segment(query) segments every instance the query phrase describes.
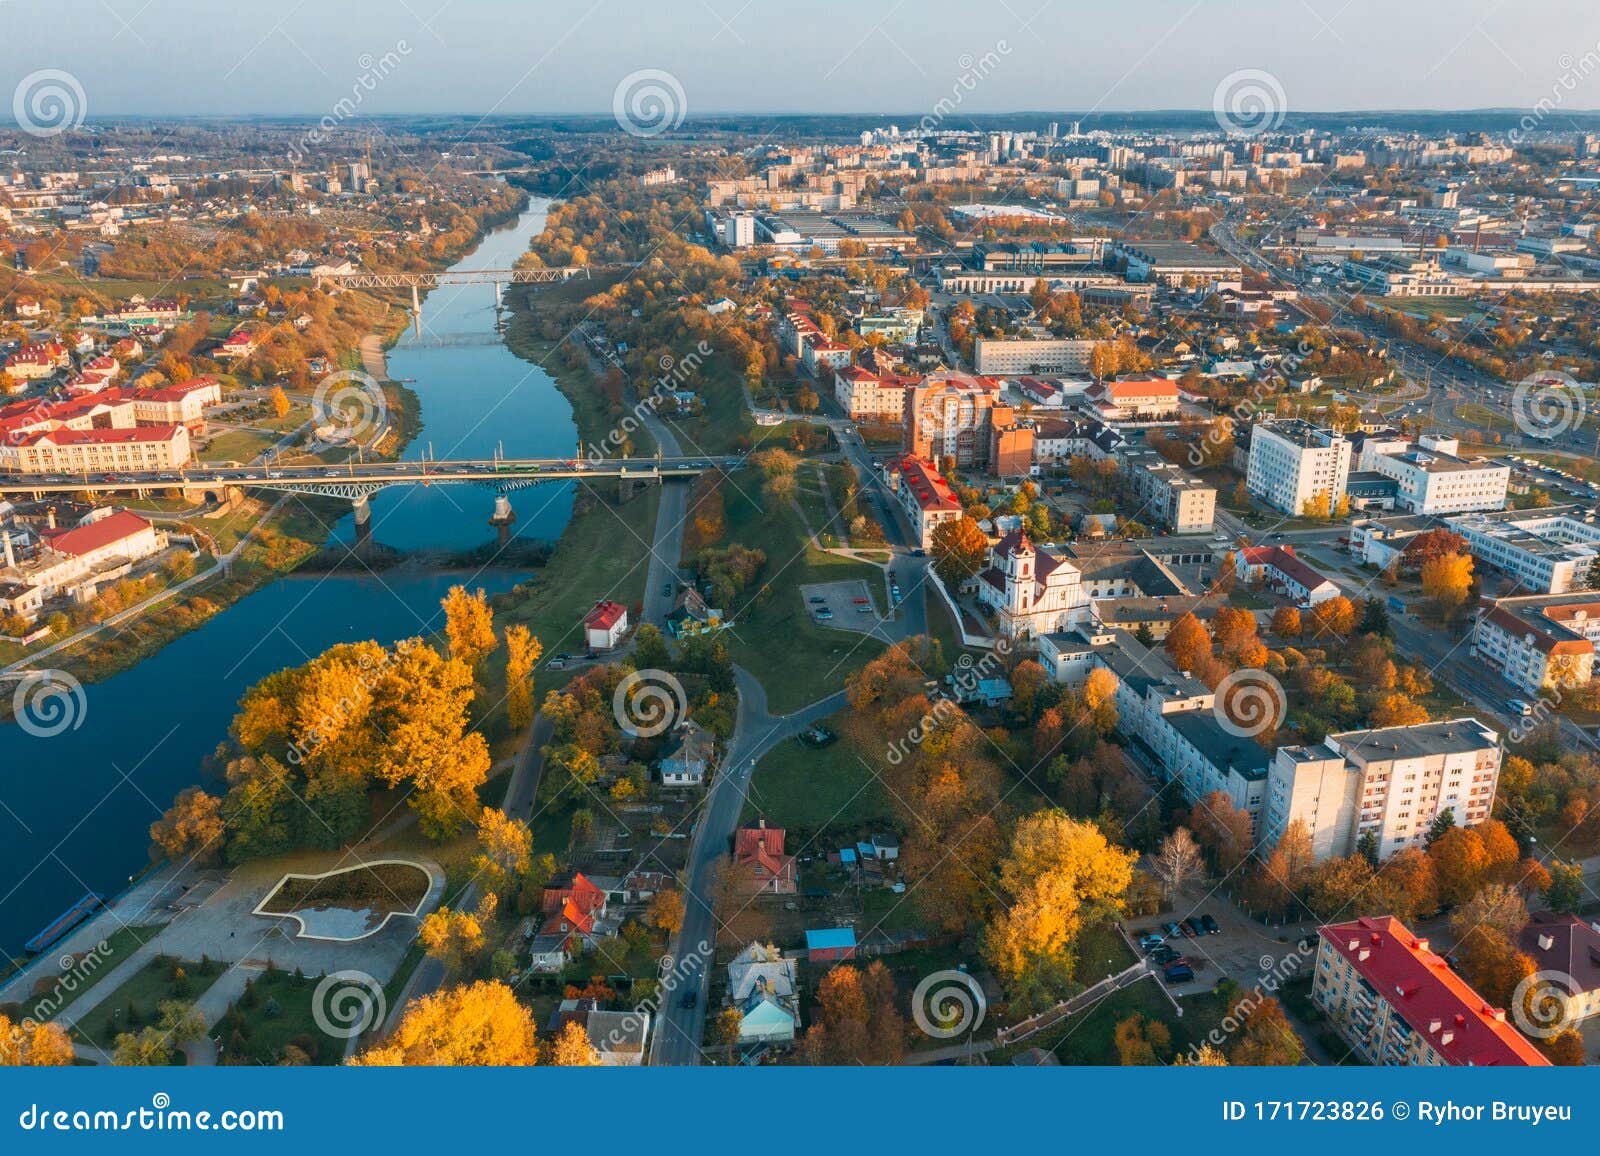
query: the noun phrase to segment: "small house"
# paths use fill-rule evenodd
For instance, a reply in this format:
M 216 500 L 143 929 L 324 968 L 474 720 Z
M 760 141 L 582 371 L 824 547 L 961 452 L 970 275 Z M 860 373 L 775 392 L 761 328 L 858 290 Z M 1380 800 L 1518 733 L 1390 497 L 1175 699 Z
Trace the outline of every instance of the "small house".
M 660 760 L 659 767 L 663 785 L 675 787 L 691 787 L 703 785 L 714 761 L 715 738 L 691 719 L 685 718 L 672 732 Z
M 805 932 L 808 961 L 813 962 L 835 962 L 851 960 L 856 957 L 856 938 L 854 929 L 849 927 L 808 930 Z
M 627 608 L 620 603 L 608 600 L 598 601 L 583 621 L 587 646 L 593 651 L 605 651 L 614 649 L 626 633 L 629 625 Z

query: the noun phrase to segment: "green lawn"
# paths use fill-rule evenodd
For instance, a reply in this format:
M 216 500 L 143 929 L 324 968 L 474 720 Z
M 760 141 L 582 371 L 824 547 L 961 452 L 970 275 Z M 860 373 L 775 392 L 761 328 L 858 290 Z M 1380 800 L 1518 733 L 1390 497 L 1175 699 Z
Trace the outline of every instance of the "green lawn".
M 132 952 L 163 929 L 160 925 L 122 927 L 105 940 L 106 950 L 89 952 L 79 956 L 79 963 L 49 978 L 31 1001 L 23 1001 L 20 1009 L 23 1017 L 42 1020 L 50 1019 L 69 1007 L 97 984 Z
M 247 464 L 252 463 L 267 448 L 275 443 L 277 439 L 270 435 L 248 431 L 235 430 L 219 435 L 211 440 L 204 453 L 205 462 L 215 462 L 236 461 Z
M 802 584 L 858 579 L 881 584 L 881 570 L 808 547 L 805 529 L 796 511 L 786 503 L 768 511 L 756 473 L 749 469 L 736 475 L 724 491 L 728 524 L 727 541 L 763 550 L 767 558 L 758 592 L 746 591 L 727 609 L 733 626 L 723 635 L 735 661 L 755 672 L 768 692 L 770 709 L 786 713 L 844 687 L 847 677 L 883 652 L 883 644 L 866 635 L 823 627 L 813 621 L 797 591 Z
M 98 1006 L 81 1019 L 72 1030 L 75 1038 L 110 1051 L 119 1033 L 137 1031 L 156 1022 L 159 1003 L 169 1000 L 194 1001 L 205 992 L 222 972 L 222 964 L 214 962 L 209 966 L 162 956 L 151 961 Z M 175 974 L 180 967 L 184 975 L 181 979 Z
M 249 992 L 238 999 L 217 1027 L 222 1040 L 221 1063 L 233 1064 L 277 1065 L 283 1060 L 285 1047 L 292 1044 L 307 1054 L 312 1063 L 337 1064 L 343 1060 L 345 1041 L 328 1036 L 317 1025 L 313 1015 L 314 996 L 319 979 L 276 970 L 254 977 Z
M 810 748 L 791 738 L 771 750 L 755 768 L 746 802 L 745 815 L 749 820 L 763 813 L 782 826 L 816 833 L 829 828 L 853 829 L 862 824 L 892 817 L 891 799 L 881 783 L 857 755 L 847 737 L 821 749 Z M 837 719 L 825 724 L 837 728 Z

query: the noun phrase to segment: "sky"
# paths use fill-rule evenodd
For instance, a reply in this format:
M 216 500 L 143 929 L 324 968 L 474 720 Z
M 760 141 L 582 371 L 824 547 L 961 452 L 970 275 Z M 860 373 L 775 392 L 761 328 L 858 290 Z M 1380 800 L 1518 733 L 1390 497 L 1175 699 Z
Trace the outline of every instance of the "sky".
M 1558 92 L 1561 108 L 1600 109 L 1600 5 L 1593 0 L 829 0 L 289 0 L 244 4 L 230 0 L 0 0 L 0 119 L 11 119 L 3 97 L 40 70 L 63 69 L 81 84 L 89 116 L 291 114 L 321 116 L 354 93 L 364 115 L 441 112 L 477 114 L 608 113 L 625 78 L 663 92 L 682 112 L 841 112 L 916 119 L 938 104 L 978 112 L 1211 108 L 1220 83 L 1242 71 L 1271 78 L 1290 110 L 1525 108 Z

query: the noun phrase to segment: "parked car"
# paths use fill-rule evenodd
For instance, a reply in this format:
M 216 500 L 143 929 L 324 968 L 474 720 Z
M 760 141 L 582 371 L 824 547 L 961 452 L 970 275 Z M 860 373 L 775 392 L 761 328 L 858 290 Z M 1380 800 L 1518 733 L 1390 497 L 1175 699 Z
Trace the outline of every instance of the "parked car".
M 1216 920 L 1208 914 L 1201 914 L 1198 918 L 1202 928 L 1207 934 L 1214 935 L 1220 934 L 1222 930 Z
M 1184 937 L 1196 937 L 1203 933 L 1201 928 L 1194 919 L 1186 919 L 1180 924 Z
M 808 598 L 808 602 L 814 604 L 824 604 L 827 600 L 820 596 L 813 596 Z
M 698 998 L 698 992 L 691 990 L 685 993 L 680 1001 L 680 1006 L 685 1009 L 692 1009 L 697 1006 Z
M 1170 985 L 1191 981 L 1195 978 L 1194 973 L 1190 967 L 1180 964 L 1174 964 L 1168 966 L 1164 971 L 1164 980 Z
M 1156 948 L 1161 947 L 1164 943 L 1163 936 L 1151 933 L 1142 935 L 1139 940 L 1139 945 L 1142 950 L 1149 952 Z
M 1522 716 L 1526 716 L 1533 713 L 1533 707 L 1526 701 L 1519 698 L 1507 699 L 1507 707 L 1514 713 Z
M 1164 967 L 1175 962 L 1184 961 L 1184 957 L 1169 945 L 1163 944 L 1150 952 L 1150 957 L 1156 964 Z
M 1182 931 L 1178 923 L 1170 921 L 1163 925 L 1163 930 L 1167 939 L 1176 939 L 1182 937 Z

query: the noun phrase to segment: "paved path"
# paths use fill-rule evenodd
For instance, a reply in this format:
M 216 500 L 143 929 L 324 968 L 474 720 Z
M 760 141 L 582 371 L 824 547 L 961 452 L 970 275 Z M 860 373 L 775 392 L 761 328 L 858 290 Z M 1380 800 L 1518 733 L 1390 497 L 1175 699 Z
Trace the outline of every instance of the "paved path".
M 696 950 L 700 943 L 713 944 L 716 939 L 713 884 L 716 866 L 725 860 L 743 808 L 754 766 L 773 746 L 846 707 L 846 692 L 840 691 L 791 714 L 776 717 L 768 712 L 765 690 L 751 672 L 735 666 L 740 703 L 727 754 L 709 792 L 691 843 L 686 887 L 684 923 L 671 952 L 684 976 L 676 991 L 696 994 L 695 1008 L 681 1007 L 681 997 L 659 1008 L 652 1047 L 651 1064 L 699 1064 L 706 1009 L 705 998 L 712 959 Z

